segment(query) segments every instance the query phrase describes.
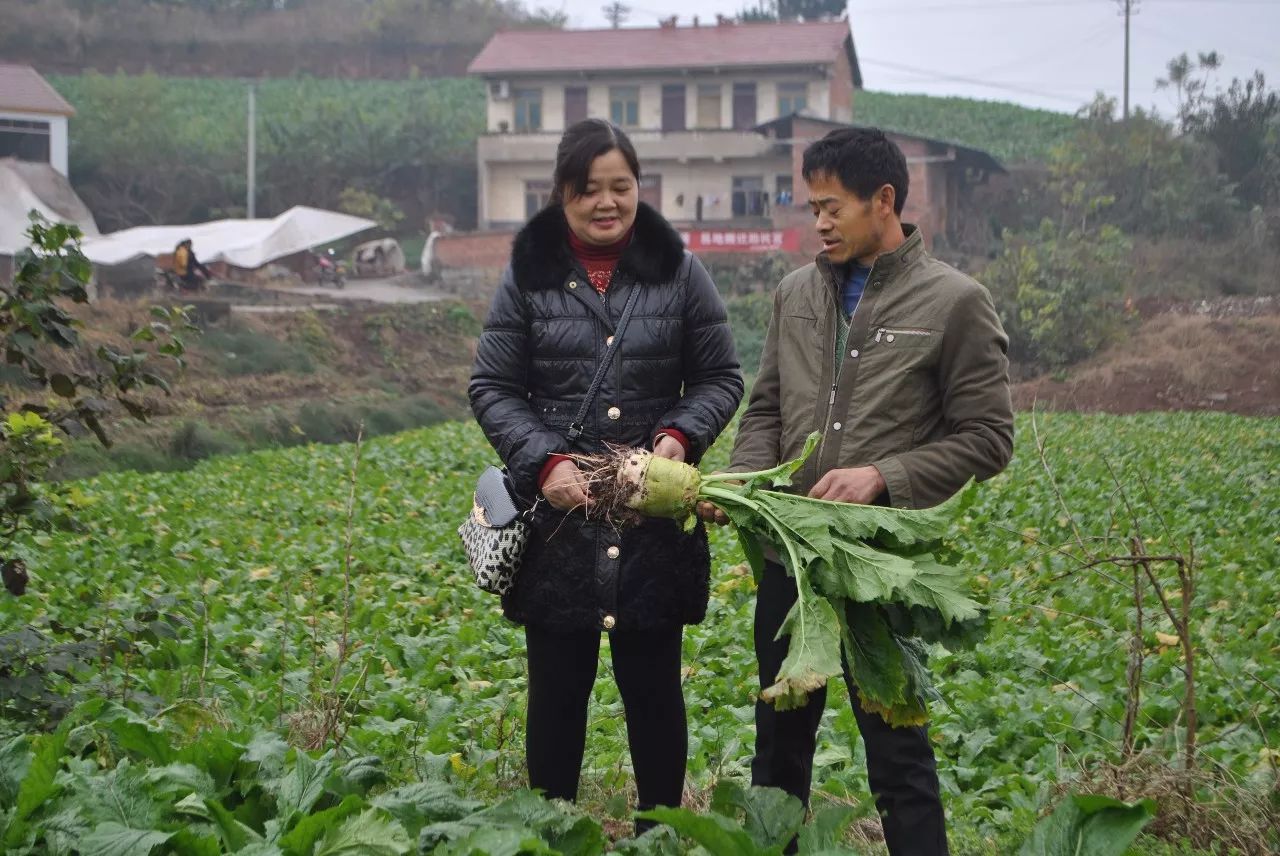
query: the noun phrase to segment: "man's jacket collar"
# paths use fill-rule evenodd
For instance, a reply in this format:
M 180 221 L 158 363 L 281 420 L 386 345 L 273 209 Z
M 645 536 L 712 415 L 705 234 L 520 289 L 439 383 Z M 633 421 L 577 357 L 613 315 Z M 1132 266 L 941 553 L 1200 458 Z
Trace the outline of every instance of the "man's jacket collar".
M 890 277 L 912 265 L 925 254 L 922 233 L 916 225 L 905 223 L 902 226 L 906 238 L 900 246 L 891 252 L 878 256 L 873 264 L 872 275 L 879 277 Z M 825 252 L 820 252 L 814 260 L 827 283 L 839 291 L 848 275 L 848 266 L 832 263 Z

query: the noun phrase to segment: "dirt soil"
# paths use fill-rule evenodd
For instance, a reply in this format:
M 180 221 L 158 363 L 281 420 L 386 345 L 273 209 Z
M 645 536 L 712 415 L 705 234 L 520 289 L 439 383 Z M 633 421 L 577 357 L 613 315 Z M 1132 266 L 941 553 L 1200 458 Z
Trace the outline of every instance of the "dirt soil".
M 1094 412 L 1127 413 L 1157 410 L 1210 410 L 1260 416 L 1280 416 L 1280 301 L 1275 298 L 1231 298 L 1180 303 L 1152 302 L 1139 307 L 1145 319 L 1125 339 L 1102 354 L 1070 370 L 1065 379 L 1046 376 L 1015 385 L 1013 402 L 1018 409 L 1042 408 Z

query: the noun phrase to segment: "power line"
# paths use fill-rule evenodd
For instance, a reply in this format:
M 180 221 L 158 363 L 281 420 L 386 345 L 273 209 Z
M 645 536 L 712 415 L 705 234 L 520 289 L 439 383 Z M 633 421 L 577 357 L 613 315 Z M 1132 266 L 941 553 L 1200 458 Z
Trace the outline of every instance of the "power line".
M 1080 101 L 1078 97 L 1028 88 L 1014 84 L 995 82 L 959 75 L 954 75 L 893 62 L 859 57 L 860 64 L 877 66 L 924 76 L 937 81 L 958 82 L 981 87 L 1052 99 L 1079 105 Z

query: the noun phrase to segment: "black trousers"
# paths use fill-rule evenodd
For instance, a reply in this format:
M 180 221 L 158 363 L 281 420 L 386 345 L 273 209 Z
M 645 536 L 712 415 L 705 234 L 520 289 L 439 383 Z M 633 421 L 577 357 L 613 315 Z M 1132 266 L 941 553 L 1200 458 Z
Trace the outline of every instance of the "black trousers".
M 682 626 L 654 631 L 614 631 L 610 636 L 613 670 L 623 700 L 629 745 L 638 795 L 638 810 L 680 805 L 686 769 L 688 740 L 681 676 Z M 559 633 L 528 626 L 526 632 L 528 663 L 528 707 L 526 729 L 526 754 L 531 788 L 542 790 L 548 798 L 576 799 L 585 745 L 588 703 L 597 672 L 600 642 L 600 631 Z
M 865 746 L 870 788 L 875 797 L 891 856 L 946 856 L 948 849 L 934 754 L 925 727 L 892 728 L 878 715 L 863 711 L 845 659 L 844 676 L 852 701 L 852 708 Z M 808 806 L 817 731 L 825 705 L 826 688 L 813 692 L 803 708 L 779 712 L 770 703 L 756 701 L 756 750 L 752 763 L 752 784 L 782 788 Z M 773 684 L 786 654 L 787 638 L 774 639 L 796 597 L 796 584 L 779 564 L 767 561 L 758 591 L 754 633 L 762 689 Z

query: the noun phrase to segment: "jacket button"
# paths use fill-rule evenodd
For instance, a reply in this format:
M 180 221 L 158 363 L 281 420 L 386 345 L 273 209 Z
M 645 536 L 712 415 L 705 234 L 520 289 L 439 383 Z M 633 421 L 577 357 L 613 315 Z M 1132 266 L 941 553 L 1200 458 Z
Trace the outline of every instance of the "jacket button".
M 617 406 L 613 406 L 608 409 L 607 414 L 608 418 L 615 421 L 619 419 L 621 415 L 621 411 Z
M 606 552 L 608 558 L 613 559 L 617 559 L 620 555 L 620 548 L 615 545 L 609 547 Z
M 606 338 L 606 346 L 612 346 L 615 337 L 611 335 Z
M 833 429 L 839 431 L 842 427 L 842 423 L 840 422 L 836 422 L 832 425 Z
M 855 358 L 855 359 L 859 357 L 859 349 L 854 349 L 850 351 L 850 357 Z
M 605 630 L 612 630 L 616 624 L 616 619 L 611 615 L 605 615 L 602 620 L 602 625 Z
M 885 337 L 887 342 L 892 343 L 895 341 L 895 335 L 891 333 Z
M 578 285 L 577 281 L 570 281 L 567 286 L 571 289 L 575 289 L 579 286 Z

